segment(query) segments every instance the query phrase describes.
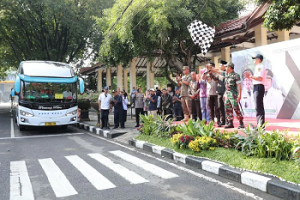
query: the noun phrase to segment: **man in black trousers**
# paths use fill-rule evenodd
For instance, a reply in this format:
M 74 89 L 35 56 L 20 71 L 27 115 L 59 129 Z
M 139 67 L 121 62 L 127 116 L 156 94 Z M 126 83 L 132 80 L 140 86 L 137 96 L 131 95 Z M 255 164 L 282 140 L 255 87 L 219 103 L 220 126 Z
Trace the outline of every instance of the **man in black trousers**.
M 114 129 L 117 129 L 121 124 L 121 128 L 122 128 L 126 127 L 124 125 L 124 114 L 123 110 L 122 97 L 119 93 L 117 89 L 114 93 L 113 106 L 114 104 Z
M 262 65 L 263 57 L 261 54 L 257 54 L 255 58 L 254 56 L 253 59 L 255 59 L 255 65 L 254 75 L 252 76 L 250 72 L 246 73 L 245 76 L 246 78 L 250 78 L 252 80 L 254 87 L 253 89 L 254 101 L 256 112 L 257 123 L 257 127 L 261 127 L 265 128 L 263 126 L 265 122 L 265 112 L 264 107 L 263 100 L 265 93 L 265 88 L 263 82 L 264 81 L 263 79 L 265 75 L 265 68 L 263 64 Z
M 218 104 L 217 106 L 220 113 L 221 114 L 216 116 L 220 117 L 217 120 L 218 127 L 222 127 L 220 126 L 225 125 L 225 118 L 226 120 L 225 111 L 224 102 L 223 98 L 225 91 L 225 79 L 221 80 L 222 79 L 218 79 L 217 82 L 217 88 L 218 100 Z M 222 60 L 220 62 L 220 70 L 225 72 L 226 70 L 226 66 L 227 62 Z

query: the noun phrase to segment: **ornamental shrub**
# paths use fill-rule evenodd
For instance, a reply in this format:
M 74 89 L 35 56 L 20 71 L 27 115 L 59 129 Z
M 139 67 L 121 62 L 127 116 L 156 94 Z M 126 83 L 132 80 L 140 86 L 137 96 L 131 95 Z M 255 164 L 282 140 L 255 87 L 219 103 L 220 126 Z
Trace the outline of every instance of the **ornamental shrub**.
M 189 143 L 193 140 L 194 140 L 193 136 L 183 135 L 179 138 L 179 144 L 180 148 L 184 149 L 188 147 Z
M 174 134 L 171 139 L 172 143 L 172 145 L 176 146 L 178 149 L 180 146 L 179 139 L 182 135 L 183 137 L 183 134 Z
M 214 150 L 216 145 L 216 139 L 214 139 L 210 137 L 196 137 L 196 139 L 195 140 L 190 142 L 188 146 L 190 149 L 196 152 L 198 152 L 202 150 Z

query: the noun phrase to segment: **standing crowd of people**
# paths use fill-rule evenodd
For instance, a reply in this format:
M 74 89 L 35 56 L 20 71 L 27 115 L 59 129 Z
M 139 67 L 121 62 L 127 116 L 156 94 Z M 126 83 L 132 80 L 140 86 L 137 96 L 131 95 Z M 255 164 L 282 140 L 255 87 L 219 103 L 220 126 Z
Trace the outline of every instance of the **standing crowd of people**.
M 188 65 L 183 67 L 183 76 L 179 75 L 175 78 L 178 84 L 174 92 L 172 87 L 160 90 L 157 86 L 156 90 L 152 88 L 143 93 L 142 89 L 133 87 L 131 94 L 131 105 L 135 108 L 136 120 L 136 127 L 140 127 L 140 115 L 150 114 L 155 118 L 159 115 L 163 116 L 167 119 L 173 118 L 177 121 L 182 121 L 187 122 L 190 118 L 194 120 L 200 119 L 208 122 L 217 120 L 218 127 L 225 126 L 225 128 L 234 128 L 233 120 L 234 118 L 233 110 L 240 123 L 238 128 L 244 128 L 243 117 L 240 104 L 242 93 L 241 79 L 239 74 L 234 71 L 234 64 L 230 62 L 228 63 L 221 60 L 219 69 L 216 69 L 214 63 L 207 64 L 205 69 L 199 74 L 193 71 L 190 73 Z M 114 106 L 114 128 L 124 128 L 127 114 L 128 97 L 125 91 L 120 92 L 120 89 L 115 90 L 113 98 L 108 92 L 108 87 L 104 87 L 104 92 L 99 95 L 99 110 L 101 111 L 102 129 L 108 129 L 107 125 L 109 110 Z M 263 59 L 263 55 L 254 56 L 256 68 L 254 74 L 248 73 L 243 74 L 245 78 L 253 80 L 254 86 L 253 94 L 258 126 L 263 126 L 265 121 L 265 114 L 263 102 L 264 92 L 264 84 L 262 83 L 265 70 L 262 64 Z

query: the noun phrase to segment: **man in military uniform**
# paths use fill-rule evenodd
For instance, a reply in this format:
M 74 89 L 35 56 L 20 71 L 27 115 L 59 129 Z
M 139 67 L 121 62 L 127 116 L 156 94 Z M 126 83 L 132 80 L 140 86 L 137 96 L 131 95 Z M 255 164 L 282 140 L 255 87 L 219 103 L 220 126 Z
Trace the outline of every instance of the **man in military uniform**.
M 183 69 L 184 75 L 182 78 L 178 76 L 176 77 L 178 84 L 179 87 L 181 87 L 181 94 L 180 92 L 182 105 L 183 112 L 185 117 L 183 121 L 188 121 L 190 116 L 191 116 L 191 103 L 189 95 L 189 90 L 191 79 L 190 73 L 189 72 L 189 68 L 188 66 L 184 66 Z
M 244 128 L 243 117 L 240 110 L 238 103 L 240 102 L 241 98 L 241 82 L 240 75 L 234 72 L 234 64 L 230 62 L 226 65 L 226 72 L 223 72 L 218 70 L 214 68 L 211 69 L 211 72 L 218 73 L 218 75 L 213 74 L 211 73 L 212 78 L 217 78 L 221 80 L 225 79 L 225 87 L 226 91 L 224 97 L 225 95 L 225 107 L 228 124 L 224 127 L 227 128 L 234 128 L 233 121 L 234 117 L 233 116 L 233 110 L 234 110 L 238 119 L 240 123 L 239 127 L 237 128 Z

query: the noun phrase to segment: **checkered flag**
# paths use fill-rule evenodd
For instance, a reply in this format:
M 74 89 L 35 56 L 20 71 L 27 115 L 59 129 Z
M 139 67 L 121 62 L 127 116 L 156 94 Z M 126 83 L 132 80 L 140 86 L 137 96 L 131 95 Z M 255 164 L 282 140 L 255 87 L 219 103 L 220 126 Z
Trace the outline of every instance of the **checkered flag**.
M 203 57 L 207 53 L 213 41 L 215 33 L 215 29 L 208 26 L 202 22 L 198 20 L 195 20 L 187 27 L 194 43 L 200 46 Z

